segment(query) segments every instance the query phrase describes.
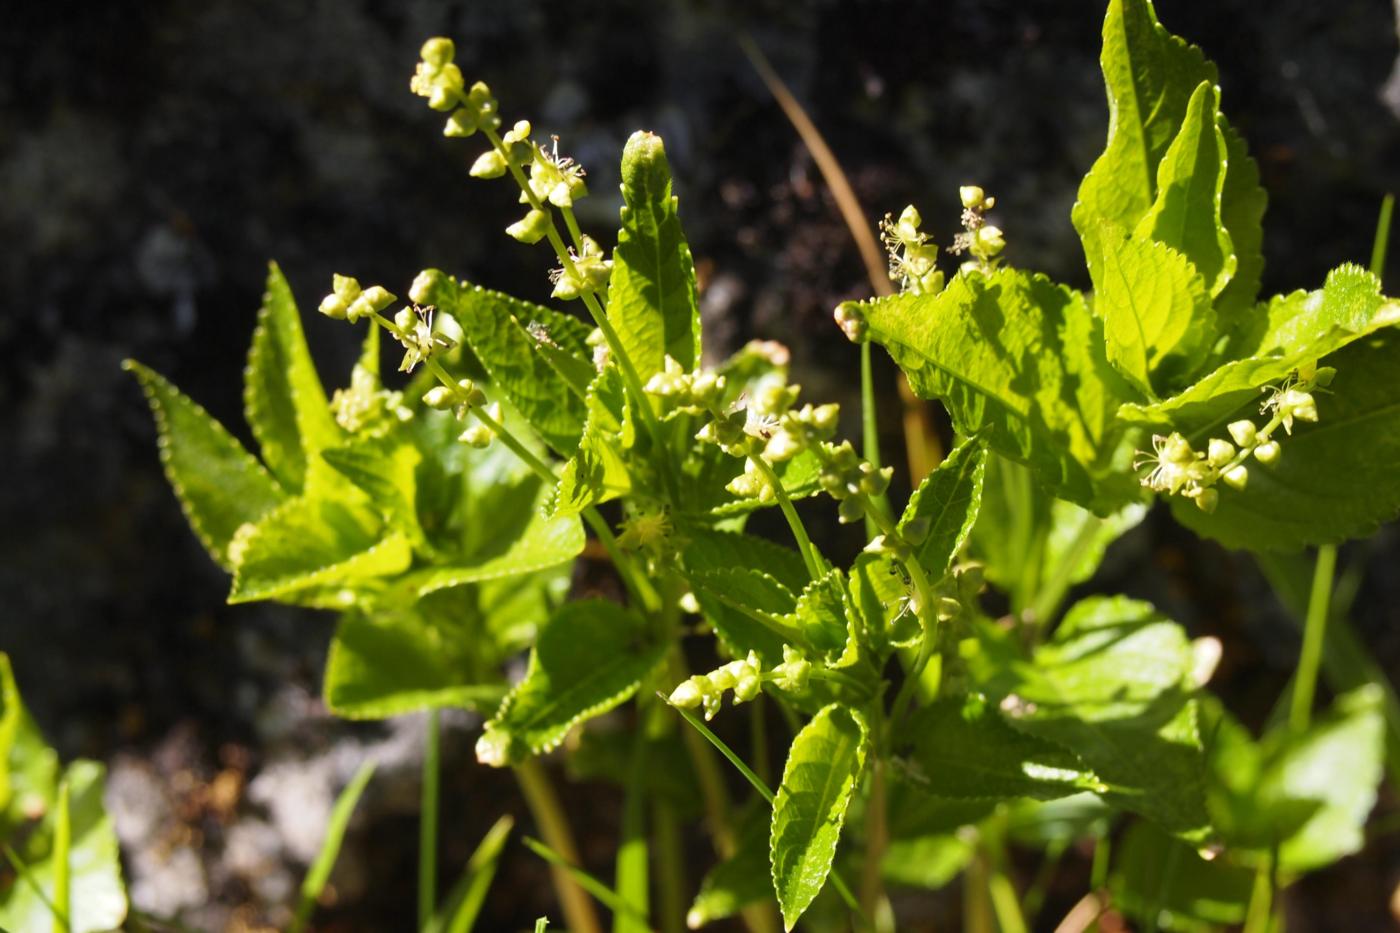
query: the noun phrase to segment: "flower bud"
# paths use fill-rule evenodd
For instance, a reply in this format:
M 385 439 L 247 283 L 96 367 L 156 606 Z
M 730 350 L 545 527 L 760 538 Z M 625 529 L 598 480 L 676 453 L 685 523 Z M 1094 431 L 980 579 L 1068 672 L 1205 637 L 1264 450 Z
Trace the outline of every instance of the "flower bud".
M 488 446 L 494 438 L 494 433 L 485 425 L 481 423 L 476 423 L 464 430 L 459 436 L 459 440 L 474 448 L 482 449 Z
M 344 298 L 334 293 L 325 297 L 320 304 L 318 309 L 322 314 L 334 319 L 341 320 L 346 319 L 348 306 Z
M 1234 447 L 1227 441 L 1217 438 L 1211 438 L 1208 445 L 1208 461 L 1212 466 L 1219 467 L 1223 466 L 1233 459 L 1236 452 Z
M 1219 494 L 1214 488 L 1206 488 L 1196 493 L 1193 499 L 1198 508 L 1207 513 L 1211 513 L 1216 509 L 1219 499 Z
M 1257 428 L 1252 421 L 1246 419 L 1233 422 L 1228 425 L 1228 432 L 1239 446 L 1247 448 L 1254 445 L 1257 434 Z
M 450 138 L 464 138 L 472 136 L 478 130 L 478 123 L 476 113 L 466 108 L 458 108 L 451 113 L 444 127 L 443 135 Z
M 836 322 L 848 339 L 854 343 L 860 343 L 866 340 L 868 335 L 868 326 L 863 312 L 858 304 L 854 302 L 844 302 L 836 308 L 833 315 Z
M 513 144 L 527 141 L 532 131 L 532 126 L 528 120 L 520 120 L 513 125 L 512 129 L 503 134 L 502 141 L 508 146 Z
M 1162 461 L 1177 464 L 1188 464 L 1196 459 L 1195 452 L 1188 441 L 1180 433 L 1173 433 L 1165 439 L 1162 449 Z
M 1279 407 L 1288 411 L 1295 418 L 1302 421 L 1315 422 L 1319 419 L 1314 397 L 1310 393 L 1294 389 L 1284 392 Z
M 439 70 L 453 61 L 455 53 L 454 43 L 449 39 L 441 37 L 434 37 L 427 40 L 420 49 L 420 58 L 435 69 Z
M 396 328 L 401 332 L 407 333 L 413 330 L 417 322 L 417 317 L 415 313 L 411 308 L 406 307 L 399 310 L 395 315 L 393 320 Z
M 361 294 L 361 299 L 367 302 L 374 311 L 382 311 L 394 303 L 396 297 L 381 286 L 376 285 L 364 290 Z
M 491 179 L 500 177 L 504 175 L 508 167 L 504 158 L 497 150 L 491 149 L 481 154 L 473 163 L 469 171 L 470 176 L 481 179 Z
M 922 220 L 919 211 L 911 204 L 903 210 L 894 228 L 896 238 L 904 243 L 919 242 L 922 238 L 919 230 Z
M 1281 453 L 1281 449 L 1277 441 L 1267 441 L 1254 449 L 1253 454 L 1260 463 L 1267 465 L 1273 464 L 1278 460 Z
M 974 236 L 979 252 L 989 257 L 997 256 L 1004 248 L 1005 242 L 1003 232 L 998 227 L 991 225 L 986 225 L 977 229 Z
M 671 705 L 683 708 L 692 708 L 700 705 L 703 698 L 701 690 L 693 682 L 693 678 L 684 681 L 674 689 L 668 700 Z
M 843 524 L 849 524 L 859 521 L 864 517 L 865 511 L 862 500 L 854 497 L 848 497 L 841 500 L 838 510 L 838 520 Z
M 434 386 L 426 391 L 423 396 L 423 402 L 428 408 L 436 410 L 444 410 L 452 406 L 454 399 L 454 393 L 445 386 Z
M 759 694 L 761 687 L 761 679 L 756 673 L 747 673 L 739 679 L 734 688 L 735 703 L 752 701 Z
M 532 209 L 520 220 L 506 228 L 506 233 L 515 239 L 523 243 L 532 244 L 536 243 L 546 235 L 549 224 L 549 216 L 542 211 Z
M 979 186 L 960 186 L 959 191 L 961 203 L 965 209 L 974 210 L 981 208 L 985 200 L 985 191 Z
M 408 293 L 410 301 L 418 305 L 425 306 L 435 304 L 434 299 L 437 288 L 446 278 L 441 271 L 434 269 L 421 271 L 415 278 L 411 285 Z
M 942 622 L 948 622 L 958 618 L 962 611 L 962 605 L 956 598 L 946 597 L 939 597 L 935 606 L 935 613 L 938 620 Z
M 1223 481 L 1232 488 L 1238 490 L 1242 490 L 1246 488 L 1248 477 L 1248 472 L 1247 468 L 1244 464 L 1240 464 L 1230 469 L 1225 471 L 1222 476 Z
M 459 396 L 465 400 L 464 404 L 474 408 L 486 404 L 486 395 L 469 379 L 462 379 L 458 381 Z

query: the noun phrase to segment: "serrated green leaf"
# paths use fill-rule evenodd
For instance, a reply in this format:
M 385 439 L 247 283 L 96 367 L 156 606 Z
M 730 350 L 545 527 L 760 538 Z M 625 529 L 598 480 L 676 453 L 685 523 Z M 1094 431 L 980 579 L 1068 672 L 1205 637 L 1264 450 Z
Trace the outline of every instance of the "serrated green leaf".
M 150 404 L 157 426 L 160 457 L 167 477 L 192 528 L 212 558 L 227 571 L 234 568 L 227 549 L 236 531 L 245 523 L 257 521 L 287 500 L 284 492 L 259 461 L 203 409 L 156 372 L 130 359 L 122 365 L 136 376 Z
M 1262 221 L 1267 205 L 1267 194 L 1261 186 L 1258 166 L 1250 156 L 1244 138 L 1221 116 L 1217 122 L 1226 143 L 1227 169 L 1221 193 L 1221 219 L 1230 235 L 1237 259 L 1235 275 L 1216 297 L 1215 305 L 1220 331 L 1232 334 L 1245 323 L 1245 316 L 1252 310 L 1257 299 L 1264 262 L 1262 251 L 1263 230 Z
M 481 487 L 472 494 L 486 500 L 476 504 L 478 526 L 474 540 L 444 564 L 411 573 L 405 581 L 421 595 L 462 584 L 528 573 L 569 562 L 584 550 L 586 537 L 579 518 L 573 514 L 547 515 L 547 507 L 553 492 L 531 475 L 522 482 Z
M 430 553 L 431 549 L 419 521 L 416 506 L 417 494 L 416 471 L 422 459 L 420 452 L 410 443 L 397 442 L 392 438 L 358 440 L 350 445 L 322 450 L 319 455 L 327 464 L 366 494 L 388 524 L 405 534 L 419 552 Z
M 1183 254 L 1156 240 L 1124 237 L 1104 229 L 1096 240 L 1103 250 L 1095 281 L 1095 309 L 1103 321 L 1107 358 L 1122 375 L 1148 398 L 1156 398 L 1159 391 L 1181 382 L 1199 367 L 1214 332 L 1214 317 L 1202 279 Z
M 423 709 L 458 707 L 493 712 L 507 692 L 497 680 L 495 661 L 505 653 L 493 637 L 489 612 L 477 588 L 465 588 L 428 597 L 411 607 L 389 608 L 371 613 L 354 610 L 341 616 L 326 662 L 323 690 L 326 705 L 338 716 L 353 719 L 381 719 Z M 543 624 L 548 607 L 542 602 L 535 606 L 536 619 L 510 620 L 512 624 Z M 547 580 L 517 580 L 516 586 L 525 588 L 547 584 Z
M 864 618 L 864 627 L 878 655 L 884 658 L 891 648 L 904 648 L 916 646 L 923 635 L 922 626 L 909 601 L 912 594 L 912 585 L 904 568 L 887 556 L 864 551 L 855 559 L 850 572 L 850 590 L 853 603 Z
M 1227 166 L 1227 144 L 1219 126 L 1218 92 L 1211 79 L 1198 84 L 1188 102 L 1181 126 L 1157 168 L 1157 196 L 1152 206 L 1135 227 L 1134 238 L 1151 238 L 1183 254 L 1200 275 L 1210 296 L 1217 296 L 1232 278 L 1237 265 L 1232 240 L 1221 219 L 1221 201 Z
M 686 924 L 691 929 L 697 929 L 707 924 L 736 915 L 744 908 L 772 896 L 768 868 L 768 822 L 766 809 L 752 808 L 737 820 L 739 826 L 734 854 L 718 864 L 706 873 L 699 890 L 686 916 Z
M 1230 864 L 1223 859 L 1206 860 L 1194 849 L 1147 823 L 1135 823 L 1115 847 L 1115 865 L 1109 880 L 1114 901 L 1127 915 L 1148 924 L 1156 924 L 1165 929 L 1205 931 L 1244 921 L 1254 882 L 1255 871 Z
M 1382 297 L 1378 280 L 1360 267 L 1348 264 L 1333 271 L 1320 291 L 1294 293 L 1273 299 L 1257 320 L 1252 332 L 1237 339 L 1230 352 L 1237 356 L 1174 397 L 1152 404 L 1127 403 L 1118 410 L 1119 417 L 1127 422 L 1179 431 L 1192 439 L 1204 441 L 1207 431 L 1221 430 L 1229 420 L 1257 412 L 1261 387 L 1282 381 L 1302 363 L 1321 359 L 1368 333 L 1400 321 L 1400 304 Z
M 239 533 L 231 548 L 236 558 L 230 604 L 275 598 L 293 602 L 303 592 L 315 596 L 314 605 L 327 605 L 316 591 L 332 588 L 352 589 L 355 585 L 406 571 L 413 557 L 410 540 L 399 531 L 386 532 L 377 521 L 366 524 L 364 515 L 353 505 L 318 498 L 300 497 L 290 500 Z M 337 605 L 334 596 L 329 605 Z
M 678 529 L 685 542 L 683 557 L 686 571 L 709 571 L 729 568 L 756 569 L 770 575 L 791 593 L 800 593 L 809 581 L 810 577 L 800 554 L 795 550 L 758 536 L 685 525 Z
M 560 369 L 539 348 L 547 340 L 556 351 L 590 366 L 586 343 L 588 328 L 572 317 L 467 283 L 460 283 L 445 278 L 431 296 L 438 308 L 451 314 L 461 327 L 464 340 L 486 370 L 493 386 L 498 387 L 553 450 L 566 457 L 575 454 L 586 416 L 584 402 L 559 373 L 577 371 L 559 360 Z
M 1278 435 L 1283 455 L 1271 466 L 1249 461 L 1247 487 L 1243 490 L 1221 488 L 1218 508 L 1210 515 L 1183 500 L 1173 502 L 1173 512 L 1181 523 L 1232 548 L 1291 551 L 1310 545 L 1333 543 L 1368 536 L 1381 524 L 1400 515 L 1400 331 L 1390 328 L 1325 358 L 1326 365 L 1337 367 L 1337 374 L 1328 389 L 1314 392 L 1319 417 L 1316 424 L 1295 423 L 1293 436 Z
M 770 840 L 770 856 L 773 882 L 786 929 L 790 931 L 824 885 L 832 865 L 849 801 L 858 783 L 865 757 L 867 729 L 859 714 L 836 703 L 823 708 L 795 737 L 788 755 L 780 788 L 774 801 Z
M 965 440 L 933 471 L 926 476 L 910 499 L 896 528 L 905 536 L 916 522 L 923 536 L 914 547 L 915 557 L 934 581 L 941 579 L 966 541 L 977 519 L 981 501 L 986 461 L 986 449 L 975 440 Z
M 1202 82 L 1217 83 L 1216 68 L 1194 47 L 1172 35 L 1158 22 L 1150 0 L 1110 0 L 1104 25 L 1101 64 L 1108 93 L 1109 129 L 1106 147 L 1082 182 L 1071 216 L 1081 236 L 1091 272 L 1103 251 L 1094 243 L 1103 222 L 1132 230 L 1152 206 L 1157 197 L 1158 168 L 1184 118 L 1191 95 Z
M 587 418 L 576 450 L 561 474 L 554 502 L 555 515 L 579 515 L 586 507 L 627 494 L 632 489 L 632 480 L 622 450 L 633 445 L 634 429 L 627 412 L 627 401 L 624 382 L 615 364 L 601 371 L 589 388 L 586 401 Z
M 959 435 L 976 436 L 992 450 L 1032 466 L 1050 489 L 1081 504 L 1106 507 L 1132 495 L 1123 485 L 1103 481 L 1113 456 L 1112 413 L 1132 392 L 1103 356 L 1102 324 L 1090 313 L 1081 295 L 1039 276 L 1005 268 L 987 276 L 958 274 L 941 294 L 924 296 L 900 295 L 864 304 L 871 338 L 887 348 L 920 397 L 943 399 Z
M 617 331 L 622 347 L 643 381 L 662 370 L 665 356 L 672 356 L 687 373 L 700 363 L 700 323 L 693 262 L 678 218 L 677 199 L 671 193 L 671 178 L 662 140 L 652 133 L 639 131 L 630 137 L 623 152 L 621 186 L 624 202 L 608 293 L 607 317 Z
M 276 263 L 270 263 L 264 296 L 245 369 L 244 414 L 270 470 L 288 491 L 299 492 L 304 488 L 309 458 L 320 450 L 341 443 L 345 435 L 332 417 L 324 390 L 309 353 L 296 304 L 287 281 Z
M 851 600 L 844 573 L 838 568 L 831 568 L 821 577 L 810 582 L 799 595 L 794 611 L 796 623 L 809 644 L 824 656 L 829 666 L 837 668 L 852 666 L 859 659 L 861 644 L 860 618 Z
M 95 761 L 77 760 L 69 766 L 62 777 L 68 788 L 69 845 L 66 862 L 68 878 L 69 930 L 73 933 L 101 933 L 121 926 L 127 914 L 127 897 L 121 874 L 117 838 L 110 818 L 102 804 L 105 768 Z M 29 879 L 16 881 L 0 894 L 0 927 L 16 931 L 45 930 L 55 928 L 50 905 L 54 903 L 60 853 L 55 843 L 57 810 L 52 810 L 19 851 Z
M 726 567 L 709 570 L 689 570 L 686 575 L 705 619 L 714 627 L 717 638 L 733 656 L 743 658 L 750 651 L 756 652 L 766 667 L 781 663 L 784 643 L 797 642 L 803 636 L 791 616 L 796 606 L 796 597 L 782 583 L 763 571 L 744 567 Z M 785 638 L 785 632 L 790 628 L 792 634 Z
M 938 797 L 967 799 L 1028 797 L 1048 800 L 1087 790 L 1102 790 L 1101 783 L 1073 751 L 1012 727 L 983 694 L 972 694 L 964 696 L 944 696 L 913 714 L 904 734 L 912 740 L 909 756 L 910 770 L 906 776 L 912 785 Z
M 992 655 L 971 659 L 986 692 L 997 699 L 1012 726 L 1075 751 L 1109 789 L 1102 795 L 1111 804 L 1146 816 L 1176 835 L 1194 842 L 1205 838 L 1209 824 L 1204 801 L 1201 745 L 1190 678 L 1194 656 L 1184 631 L 1145 603 L 1122 598 L 1094 597 L 1073 606 L 1050 641 L 1038 648 L 1029 660 L 997 659 Z
M 566 603 L 542 629 L 531 655 L 525 678 L 511 691 L 477 743 L 477 756 L 483 763 L 501 766 L 556 747 L 574 725 L 608 710 L 627 699 L 662 658 L 670 642 L 658 636 L 646 619 L 633 611 L 604 600 L 590 599 Z

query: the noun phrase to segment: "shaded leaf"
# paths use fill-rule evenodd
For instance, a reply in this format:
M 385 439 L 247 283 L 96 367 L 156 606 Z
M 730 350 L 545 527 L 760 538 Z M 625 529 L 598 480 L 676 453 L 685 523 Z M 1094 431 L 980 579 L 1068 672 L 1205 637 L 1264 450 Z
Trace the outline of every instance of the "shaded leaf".
M 1102 795 L 1111 805 L 1147 816 L 1175 835 L 1197 842 L 1208 832 L 1202 776 L 1202 755 L 1195 705 L 1190 696 L 1193 653 L 1184 631 L 1147 604 L 1120 597 L 1094 597 L 1073 606 L 1051 639 L 1026 660 L 988 656 L 976 660 L 986 692 L 996 698 L 1012 726 L 1075 751 L 1109 789 Z
M 1169 929 L 1213 930 L 1222 925 L 1236 924 L 1244 921 L 1254 882 L 1254 870 L 1229 864 L 1225 859 L 1206 860 L 1196 850 L 1147 823 L 1138 823 L 1129 828 L 1115 848 L 1115 865 L 1109 881 L 1114 903 L 1132 918 Z
M 136 376 L 144 390 L 156 420 L 160 458 L 167 477 L 194 532 L 216 563 L 228 571 L 234 568 L 227 549 L 236 531 L 245 523 L 257 521 L 286 500 L 284 492 L 259 461 L 204 410 L 157 373 L 129 359 L 122 365 Z
M 1088 790 L 1104 789 L 1086 765 L 1070 750 L 1012 727 L 984 695 L 943 696 L 912 715 L 905 733 L 912 741 L 909 757 L 911 768 L 906 776 L 911 785 L 938 797 L 968 799 L 1029 797 L 1046 800 Z
M 713 867 L 704 877 L 699 890 L 686 916 L 686 924 L 692 930 L 710 923 L 736 915 L 745 907 L 771 897 L 772 891 L 768 868 L 768 823 L 766 810 L 753 808 L 740 817 L 734 854 Z
M 822 709 L 795 737 L 788 755 L 780 788 L 774 801 L 770 840 L 771 875 L 786 929 L 790 931 L 824 885 L 830 871 L 850 798 L 856 787 L 864 762 L 867 728 L 856 712 L 834 703 Z

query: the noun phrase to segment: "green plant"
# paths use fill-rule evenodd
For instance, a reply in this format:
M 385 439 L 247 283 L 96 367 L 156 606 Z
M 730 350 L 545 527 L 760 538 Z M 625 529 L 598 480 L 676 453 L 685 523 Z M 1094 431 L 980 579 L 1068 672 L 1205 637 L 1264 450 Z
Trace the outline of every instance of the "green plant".
M 1348 691 L 1312 721 L 1338 542 L 1367 534 L 1400 511 L 1398 303 L 1383 296 L 1375 273 L 1343 265 L 1318 289 L 1258 301 L 1264 193 L 1243 142 L 1220 112 L 1215 67 L 1159 24 L 1148 0 L 1112 0 L 1103 32 L 1111 132 L 1073 210 L 1094 288 L 1090 296 L 1004 263 L 1005 234 L 986 220 L 996 200 L 975 185 L 962 188 L 963 228 L 950 250 L 967 258 L 949 278 L 913 206 L 882 226 L 898 294 L 839 306 L 834 317 L 849 339 L 886 348 L 918 394 L 948 408 L 959 443 L 895 510 L 866 392 L 863 451 L 837 439 L 837 406 L 800 404 L 780 345 L 755 342 L 719 365 L 705 367 L 694 271 L 661 139 L 638 132 L 623 150 L 621 226 L 611 253 L 581 229 L 572 208 L 587 192 L 582 169 L 518 120 L 507 130 L 486 84 L 466 85 L 447 39 L 426 42 L 411 88 L 447 117 L 445 136 L 485 138 L 471 175 L 514 182 L 525 212 L 506 233 L 554 251 L 554 298 L 583 306 L 583 319 L 426 270 L 412 282 L 404 308 L 384 287 L 337 276 L 320 312 L 366 326 L 365 351 L 347 386 L 328 398 L 310 359 L 288 287 L 274 266 L 247 368 L 246 410 L 261 460 L 154 372 L 131 363 L 158 417 L 164 466 L 197 535 L 233 579 L 230 602 L 273 599 L 341 613 L 325 674 L 326 705 L 343 717 L 374 718 L 463 706 L 491 716 L 475 747 L 481 763 L 514 769 L 544 841 L 528 844 L 550 862 L 569 929 L 601 930 L 590 894 L 613 912 L 615 930 L 696 926 L 742 912 L 751 930 L 844 924 L 893 929 L 887 885 L 940 886 L 965 873 L 970 928 L 1024 929 L 1045 882 L 1018 890 L 1007 853 L 1010 843 L 1044 850 L 1049 873 L 1072 839 L 1097 839 L 1093 886 L 1080 913 L 1115 907 L 1153 924 L 1270 926 L 1279 886 L 1358 849 L 1382 770 L 1388 696 L 1378 683 Z M 1109 595 L 1063 603 L 1159 493 L 1186 527 L 1230 546 L 1268 552 L 1320 548 L 1288 721 L 1256 741 L 1205 690 L 1221 651 L 1142 602 Z M 573 734 L 572 767 L 627 787 L 613 886 L 587 874 L 540 758 Z M 835 561 L 809 536 L 796 502 L 824 496 L 868 535 L 854 561 Z M 419 926 L 435 925 L 437 718 L 429 712 Z M 586 528 L 610 561 L 626 600 L 567 598 L 571 564 L 587 546 Z M 689 900 L 676 826 L 700 802 L 719 862 Z M 755 703 L 753 767 L 701 722 L 742 703 Z M 793 737 L 777 783 L 766 762 L 766 706 L 775 706 Z M 706 673 L 687 670 L 682 641 L 712 634 L 724 662 Z M 744 532 L 749 514 L 779 508 L 795 548 Z M 381 333 L 403 350 L 404 389 L 387 389 L 379 371 Z M 740 770 L 757 796 L 732 807 L 717 752 Z M 620 733 L 584 724 L 632 700 L 632 728 Z M 994 620 L 983 609 L 986 583 L 1004 592 L 1012 612 Z M 524 679 L 507 685 L 503 662 L 529 649 Z

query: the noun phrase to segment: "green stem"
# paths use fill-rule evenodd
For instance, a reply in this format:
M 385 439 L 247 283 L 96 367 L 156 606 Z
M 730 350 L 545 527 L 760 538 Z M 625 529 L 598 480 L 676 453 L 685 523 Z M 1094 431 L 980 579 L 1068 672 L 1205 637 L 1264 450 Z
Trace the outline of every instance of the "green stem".
M 1305 731 L 1309 724 L 1326 631 L 1332 586 L 1337 556 L 1335 545 L 1323 545 L 1318 551 L 1305 625 L 1304 636 L 1291 701 L 1289 721 L 1290 728 L 1295 732 Z
M 686 909 L 684 889 L 685 881 L 682 849 L 677 818 L 670 804 L 659 800 L 653 806 L 653 837 L 657 858 L 658 908 L 662 933 L 682 933 L 685 927 Z
M 430 709 L 426 717 L 425 751 L 423 760 L 420 808 L 418 882 L 418 928 L 423 929 L 431 921 L 436 907 L 437 847 L 440 759 L 440 734 L 438 709 Z
M 1370 265 L 1370 271 L 1379 278 L 1383 277 L 1384 267 L 1387 255 L 1389 234 L 1391 227 L 1395 198 L 1393 194 L 1386 194 L 1382 201 L 1377 223 L 1377 227 L 1373 242 L 1373 247 Z
M 580 864 L 577 847 L 563 809 L 546 774 L 537 759 L 529 759 L 514 768 L 516 777 L 539 831 L 550 848 L 572 865 Z M 602 928 L 589 896 L 566 868 L 552 863 L 551 870 L 554 885 L 568 928 L 575 933 L 602 933 Z
M 878 414 L 876 408 L 873 378 L 872 351 L 870 341 L 860 343 L 861 387 L 862 440 L 862 456 L 877 472 L 881 467 L 878 425 Z M 873 537 L 875 525 L 873 517 L 867 515 L 865 519 L 867 537 Z M 888 500 L 884 492 L 874 498 L 884 510 L 888 511 Z
M 885 894 L 881 872 L 883 859 L 889 842 L 885 766 L 883 761 L 877 752 L 872 760 L 870 793 L 866 808 L 866 843 L 861 881 L 860 900 L 864 913 L 871 918 L 878 918 L 885 912 L 881 909 L 885 899 Z M 877 735 L 881 732 L 877 714 L 871 731 Z
M 825 572 L 824 564 L 808 535 L 804 525 L 780 479 L 773 468 L 761 454 L 751 454 L 748 459 L 763 476 L 765 480 L 773 490 L 781 510 L 788 522 L 808 570 L 809 574 L 813 580 L 820 578 Z

